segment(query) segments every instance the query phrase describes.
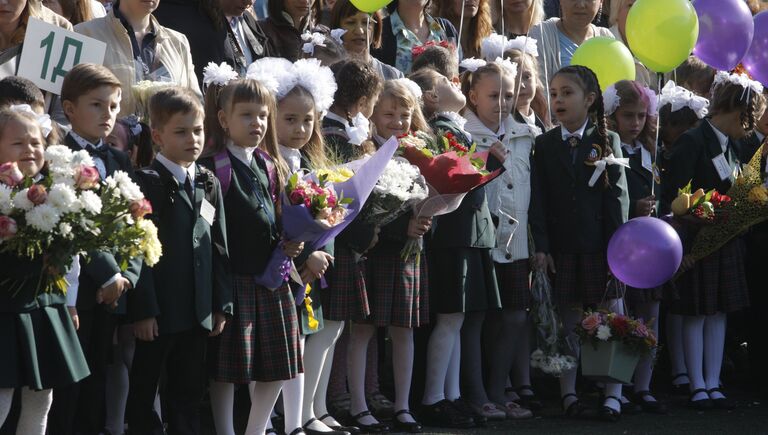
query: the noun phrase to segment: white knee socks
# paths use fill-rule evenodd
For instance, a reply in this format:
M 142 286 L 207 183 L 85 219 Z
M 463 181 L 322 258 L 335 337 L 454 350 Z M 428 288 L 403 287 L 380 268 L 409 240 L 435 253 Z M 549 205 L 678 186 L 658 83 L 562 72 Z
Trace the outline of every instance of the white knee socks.
M 389 334 L 392 339 L 393 351 L 393 367 L 395 386 L 395 411 L 406 410 L 410 409 L 409 404 L 410 391 L 412 376 L 414 357 L 414 352 L 413 329 L 407 328 L 389 326 Z M 405 414 L 398 417 L 402 422 L 413 422 L 414 420 L 409 415 Z
M 368 345 L 375 332 L 374 325 L 355 323 L 351 325 L 350 339 L 347 359 L 348 367 L 348 381 L 351 401 L 350 404 L 350 414 L 353 416 L 369 409 L 365 399 L 365 383 L 366 361 Z M 378 421 L 371 416 L 366 416 L 358 421 L 363 424 L 374 424 Z
M 704 380 L 703 369 L 704 347 L 704 332 L 705 316 L 684 316 L 683 321 L 683 339 L 685 360 L 690 382 L 690 390 L 705 389 L 706 385 Z M 692 400 L 701 400 L 708 397 L 706 393 L 698 393 L 692 397 Z
M 636 368 L 634 375 L 634 392 L 649 391 L 653 372 L 653 364 L 655 357 L 655 350 L 640 360 Z M 646 323 L 654 319 L 650 329 L 658 336 L 658 327 L 659 305 L 659 301 L 652 301 L 639 304 L 634 308 L 636 317 Z M 647 396 L 645 400 L 651 399 Z
M 580 348 L 579 339 L 574 330 L 577 324 L 581 321 L 582 313 L 581 307 L 565 307 L 560 313 L 563 324 L 567 350 L 570 355 L 575 357 L 578 361 Z M 570 394 L 576 394 L 577 367 L 563 373 L 559 380 L 561 397 Z M 577 399 L 571 396 L 562 401 L 563 408 L 566 409 Z
M 427 349 L 427 369 L 424 395 L 422 403 L 426 405 L 431 405 L 447 398 L 451 400 L 459 397 L 447 397 L 448 389 L 451 384 L 451 393 L 454 393 L 453 383 L 457 392 L 458 386 L 460 347 L 460 333 L 464 318 L 464 313 L 452 313 L 450 314 L 438 314 L 436 325 L 430 336 Z M 455 369 L 452 373 L 448 367 L 455 364 Z
M 38 391 L 32 390 L 24 386 L 21 390 L 21 410 L 16 432 L 17 435 L 45 435 L 47 423 L 48 413 L 51 406 L 53 396 L 52 389 Z

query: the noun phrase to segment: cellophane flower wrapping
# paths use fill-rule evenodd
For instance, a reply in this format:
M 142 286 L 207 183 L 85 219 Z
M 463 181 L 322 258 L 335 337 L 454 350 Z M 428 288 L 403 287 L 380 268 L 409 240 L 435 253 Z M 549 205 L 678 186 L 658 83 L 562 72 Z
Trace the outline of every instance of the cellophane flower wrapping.
M 28 177 L 22 177 L 15 162 L 0 164 L 0 251 L 31 259 L 45 255 L 45 269 L 37 290 L 65 293 L 67 284 L 63 277 L 74 255 L 97 251 L 110 252 L 120 259 L 123 271 L 128 265 L 128 259 L 141 255 L 150 266 L 156 264 L 163 252 L 157 236 L 157 230 L 152 222 L 143 218 L 153 210 L 139 188 L 125 172 L 119 171 L 102 181 L 90 155 L 84 150 L 74 152 L 62 145 L 52 145 L 45 150 L 48 173 L 39 180 Z M 26 282 L 12 283 L 11 288 L 21 288 Z
M 405 159 L 396 157 L 389 161 L 380 176 L 360 214 L 360 219 L 370 224 L 381 226 L 387 225 L 412 208 L 414 204 L 427 198 L 429 189 L 424 178 L 417 167 L 411 164 Z
M 292 189 L 290 179 L 282 194 L 282 223 L 283 239 L 292 241 L 305 243 L 305 249 L 317 250 L 323 247 L 339 234 L 357 217 L 373 189 L 380 175 L 397 149 L 397 141 L 393 139 L 386 143 L 374 154 L 335 168 L 320 169 L 301 176 L 294 174 L 291 180 L 303 179 L 302 186 L 312 186 L 313 192 L 308 193 L 305 187 L 291 199 Z M 256 277 L 256 283 L 270 289 L 276 289 L 288 281 L 294 268 L 290 259 L 284 253 L 282 247 L 278 247 L 273 252 L 263 273 Z M 337 204 L 335 208 L 328 203 L 327 191 L 323 189 L 333 190 L 337 203 L 339 198 L 347 198 L 346 204 Z
M 398 153 L 421 171 L 429 188 L 428 197 L 414 205 L 414 214 L 419 217 L 432 217 L 450 213 L 457 209 L 467 193 L 490 182 L 502 172 L 501 168 L 490 172 L 486 169 L 488 152 L 476 152 L 474 143 L 469 149 L 462 145 L 449 133 L 443 133 L 435 138 L 416 131 L 400 137 Z M 414 255 L 419 256 L 423 246 L 423 238 L 408 239 L 401 253 L 403 259 Z
M 576 368 L 577 362 L 573 356 L 561 353 L 565 348 L 565 341 L 563 337 L 563 327 L 551 299 L 551 285 L 545 272 L 536 270 L 531 287 L 532 303 L 531 313 L 536 335 L 536 348 L 531 355 L 531 367 L 541 369 L 544 373 L 559 377 L 563 372 Z
M 719 220 L 716 225 L 703 226 L 695 236 L 690 254 L 694 260 L 700 260 L 721 248 L 730 241 L 747 230 L 752 226 L 768 219 L 768 189 L 765 184 L 765 178 L 761 166 L 762 148 L 761 146 L 726 194 L 730 199 L 730 206 L 728 207 L 727 218 Z

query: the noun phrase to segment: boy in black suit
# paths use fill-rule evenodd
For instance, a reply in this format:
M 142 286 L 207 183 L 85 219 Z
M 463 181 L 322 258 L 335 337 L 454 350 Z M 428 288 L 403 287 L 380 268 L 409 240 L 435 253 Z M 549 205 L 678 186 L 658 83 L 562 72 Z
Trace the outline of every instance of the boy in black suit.
M 51 427 L 56 427 L 60 434 L 68 435 L 73 432 L 87 434 L 98 434 L 104 426 L 105 402 L 105 370 L 111 354 L 113 333 L 116 326 L 116 313 L 125 312 L 124 303 L 118 303 L 122 294 L 135 285 L 140 273 L 141 259 L 132 259 L 126 271 L 121 271 L 120 261 L 111 254 L 103 252 L 93 252 L 81 260 L 82 267 L 79 279 L 79 290 L 76 308 L 70 308 L 78 331 L 78 336 L 92 375 L 79 384 L 55 391 L 51 415 Z M 63 109 L 72 126 L 64 141 L 67 146 L 74 151 L 85 150 L 91 155 L 102 180 L 118 171 L 123 171 L 133 178 L 134 172 L 128 154 L 108 146 L 104 140 L 114 127 L 121 100 L 121 84 L 111 71 L 101 65 L 81 64 L 74 67 L 64 79 L 61 96 Z
M 203 108 L 197 97 L 187 89 L 173 87 L 157 92 L 149 102 L 153 141 L 161 148 L 151 166 L 138 172 L 138 183 L 154 208 L 150 217 L 158 228 L 158 234 L 163 247 L 163 256 L 155 266 L 143 268 L 140 281 L 129 295 L 129 311 L 137 341 L 131 374 L 127 413 L 131 432 L 142 434 L 163 434 L 163 424 L 153 407 L 160 377 L 164 376 L 168 384 L 163 393 L 169 405 L 162 418 L 168 425 L 168 433 L 199 434 L 199 406 L 205 390 L 205 357 L 207 337 L 220 334 L 232 309 L 231 278 L 228 269 L 228 257 L 223 200 L 220 185 L 213 173 L 195 163 L 203 148 Z

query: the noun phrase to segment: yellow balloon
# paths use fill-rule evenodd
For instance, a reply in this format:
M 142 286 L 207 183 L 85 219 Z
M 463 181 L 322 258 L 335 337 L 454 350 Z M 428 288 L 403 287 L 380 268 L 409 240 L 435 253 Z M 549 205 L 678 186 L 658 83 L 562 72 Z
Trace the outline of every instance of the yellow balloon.
M 394 0 L 351 0 L 352 4 L 359 10 L 363 12 L 369 13 L 373 13 L 384 7 Z
M 573 54 L 571 64 L 585 66 L 591 69 L 597 76 L 601 89 L 605 90 L 610 85 L 622 80 L 634 80 L 636 75 L 635 65 L 631 52 L 621 41 L 608 37 L 595 37 L 584 42 Z
M 627 17 L 626 26 L 626 37 L 633 54 L 649 69 L 658 73 L 663 73 L 671 71 L 685 61 L 692 51 L 698 38 L 699 26 L 697 14 L 689 0 L 637 0 L 631 8 Z

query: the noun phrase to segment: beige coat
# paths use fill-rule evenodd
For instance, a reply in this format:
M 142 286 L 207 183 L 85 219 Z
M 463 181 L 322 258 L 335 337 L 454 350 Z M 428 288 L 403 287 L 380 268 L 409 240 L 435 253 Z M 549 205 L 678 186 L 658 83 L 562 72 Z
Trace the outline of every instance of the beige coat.
M 107 50 L 103 64 L 114 73 L 123 85 L 123 90 L 120 117 L 134 114 L 136 110 L 132 88 L 136 81 L 135 65 L 130 38 L 127 31 L 111 10 L 106 17 L 94 19 L 77 25 L 74 30 L 79 33 L 102 41 L 107 44 Z M 187 38 L 182 34 L 160 25 L 155 18 L 150 17 L 156 33 L 156 47 L 155 51 L 156 61 L 162 64 L 168 71 L 174 83 L 180 86 L 189 88 L 202 98 L 201 92 L 197 81 Z

